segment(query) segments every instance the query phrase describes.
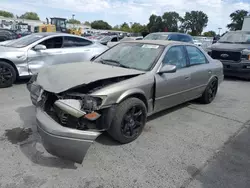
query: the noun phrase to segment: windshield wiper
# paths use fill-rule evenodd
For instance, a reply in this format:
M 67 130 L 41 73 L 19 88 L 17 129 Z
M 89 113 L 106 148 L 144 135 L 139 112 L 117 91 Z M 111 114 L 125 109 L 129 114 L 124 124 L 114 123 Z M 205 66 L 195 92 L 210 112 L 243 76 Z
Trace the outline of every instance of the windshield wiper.
M 111 62 L 116 64 L 120 64 L 120 62 L 116 60 L 110 59 L 102 59 L 100 60 L 102 63 L 107 62 Z
M 220 43 L 232 43 L 233 44 L 235 42 L 223 41 L 217 41 Z
M 125 68 L 129 68 L 130 70 L 131 67 L 125 65 L 120 63 L 119 61 L 111 59 L 102 59 L 99 61 L 103 64 L 108 64 L 104 62 L 111 62 L 116 64 L 121 67 Z M 114 65 L 113 63 L 112 65 Z

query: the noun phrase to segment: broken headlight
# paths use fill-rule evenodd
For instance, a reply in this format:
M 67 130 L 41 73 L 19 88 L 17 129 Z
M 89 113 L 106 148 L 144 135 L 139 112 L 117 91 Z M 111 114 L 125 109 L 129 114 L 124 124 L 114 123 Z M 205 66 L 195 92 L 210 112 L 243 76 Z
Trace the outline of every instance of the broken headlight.
M 57 112 L 57 114 L 62 123 L 64 122 L 65 125 L 65 123 L 69 114 L 70 115 L 76 118 L 85 118 L 92 121 L 98 119 L 100 116 L 100 114 L 96 112 L 99 108 L 103 101 L 106 97 L 102 96 L 87 96 L 87 95 L 79 99 L 60 99 L 55 101 L 54 105 Z
M 97 110 L 98 110 L 99 106 L 103 103 L 103 100 L 107 97 L 105 96 L 94 96 L 86 95 L 82 100 L 82 106 L 81 108 L 83 111 L 90 112 Z

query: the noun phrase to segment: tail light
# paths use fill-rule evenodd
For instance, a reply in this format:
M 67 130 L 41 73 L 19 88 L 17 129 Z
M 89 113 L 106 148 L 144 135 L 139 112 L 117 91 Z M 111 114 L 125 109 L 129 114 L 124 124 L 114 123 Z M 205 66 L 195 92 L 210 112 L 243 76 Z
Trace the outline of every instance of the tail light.
M 18 33 L 17 38 L 21 38 L 22 37 L 20 33 L 19 35 Z

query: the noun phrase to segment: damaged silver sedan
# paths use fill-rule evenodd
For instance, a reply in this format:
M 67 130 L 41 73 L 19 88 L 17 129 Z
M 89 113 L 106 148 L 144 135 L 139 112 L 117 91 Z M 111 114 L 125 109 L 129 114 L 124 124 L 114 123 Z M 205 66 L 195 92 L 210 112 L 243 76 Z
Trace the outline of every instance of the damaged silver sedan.
M 86 152 L 91 144 L 103 131 L 107 131 L 112 138 L 123 144 L 131 142 L 137 138 L 142 132 L 146 122 L 147 116 L 165 109 L 197 98 L 203 103 L 207 104 L 213 101 L 216 95 L 218 87 L 223 79 L 223 73 L 221 61 L 214 60 L 198 47 L 192 44 L 169 41 L 144 41 L 135 41 L 123 42 L 111 48 L 100 55 L 90 62 L 66 64 L 43 68 L 38 74 L 33 76 L 27 86 L 31 94 L 33 104 L 37 106 L 37 114 L 38 130 L 41 136 L 44 146 L 48 152 L 56 156 L 74 161 L 74 162 L 81 163 Z

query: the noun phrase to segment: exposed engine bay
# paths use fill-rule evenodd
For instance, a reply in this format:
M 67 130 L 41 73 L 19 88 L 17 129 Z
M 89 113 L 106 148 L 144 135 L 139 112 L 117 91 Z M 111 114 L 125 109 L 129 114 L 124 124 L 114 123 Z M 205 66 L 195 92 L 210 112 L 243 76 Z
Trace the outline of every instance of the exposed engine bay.
M 102 108 L 102 103 L 104 98 L 96 96 L 91 96 L 91 92 L 92 93 L 109 85 L 134 77 L 134 74 L 129 76 L 117 77 L 98 81 L 76 87 L 58 94 L 44 91 L 39 102 L 39 106 L 43 108 L 52 118 L 63 126 L 83 130 L 91 129 L 106 130 L 109 126 L 111 124 L 113 113 L 115 109 L 115 105 L 108 108 Z

